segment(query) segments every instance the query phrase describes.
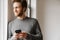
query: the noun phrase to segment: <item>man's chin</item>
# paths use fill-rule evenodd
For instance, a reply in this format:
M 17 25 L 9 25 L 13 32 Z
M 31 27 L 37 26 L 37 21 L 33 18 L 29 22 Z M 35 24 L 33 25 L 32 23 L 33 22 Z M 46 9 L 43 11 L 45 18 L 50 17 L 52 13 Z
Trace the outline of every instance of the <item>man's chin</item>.
M 17 17 L 21 16 L 23 15 L 14 15 Z
M 18 15 L 14 15 L 17 17 L 18 17 Z
M 24 14 L 22 13 L 18 14 L 15 14 L 16 17 L 21 16 Z

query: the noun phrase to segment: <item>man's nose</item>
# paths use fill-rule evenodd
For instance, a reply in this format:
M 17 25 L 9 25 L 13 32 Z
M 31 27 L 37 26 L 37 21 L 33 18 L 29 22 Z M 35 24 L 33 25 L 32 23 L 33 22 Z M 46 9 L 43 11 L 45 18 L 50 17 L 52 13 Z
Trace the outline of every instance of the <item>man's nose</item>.
M 18 9 L 14 9 L 15 13 L 17 10 Z

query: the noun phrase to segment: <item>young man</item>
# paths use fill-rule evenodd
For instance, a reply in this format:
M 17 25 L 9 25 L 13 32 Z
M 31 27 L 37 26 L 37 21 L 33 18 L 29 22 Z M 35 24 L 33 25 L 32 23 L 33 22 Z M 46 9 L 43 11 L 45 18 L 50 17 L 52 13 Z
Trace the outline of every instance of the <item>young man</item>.
M 25 14 L 25 12 L 27 8 L 27 4 L 26 0 L 13 0 L 13 10 L 14 14 L 17 18 L 9 23 L 8 28 L 8 40 L 42 40 L 42 38 L 43 40 L 41 31 L 38 21 L 36 19 L 27 17 Z M 18 31 L 16 33 L 16 30 L 21 30 L 19 31 L 21 32 L 17 33 Z

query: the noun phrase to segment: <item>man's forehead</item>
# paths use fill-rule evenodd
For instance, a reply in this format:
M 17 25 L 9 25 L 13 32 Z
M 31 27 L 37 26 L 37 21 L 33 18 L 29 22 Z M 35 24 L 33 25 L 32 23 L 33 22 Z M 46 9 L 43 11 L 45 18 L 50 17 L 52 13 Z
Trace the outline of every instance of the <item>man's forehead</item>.
M 13 8 L 15 6 L 21 6 L 21 3 L 18 2 L 14 2 L 13 4 Z

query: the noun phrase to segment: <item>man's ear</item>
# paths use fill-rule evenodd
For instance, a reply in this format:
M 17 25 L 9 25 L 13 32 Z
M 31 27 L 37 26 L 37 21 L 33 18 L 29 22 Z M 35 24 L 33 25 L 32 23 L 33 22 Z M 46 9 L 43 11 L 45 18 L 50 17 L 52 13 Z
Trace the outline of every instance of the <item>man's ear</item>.
M 27 11 L 26 10 L 26 8 L 23 8 L 23 12 Z

